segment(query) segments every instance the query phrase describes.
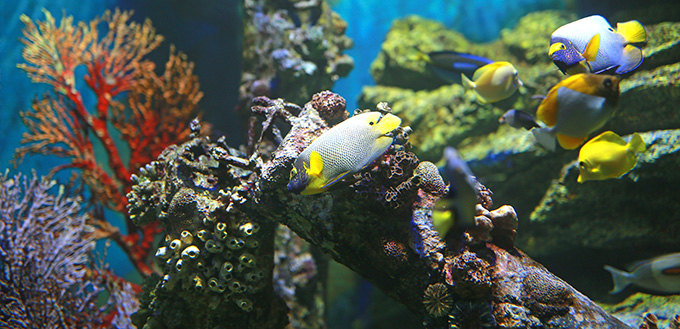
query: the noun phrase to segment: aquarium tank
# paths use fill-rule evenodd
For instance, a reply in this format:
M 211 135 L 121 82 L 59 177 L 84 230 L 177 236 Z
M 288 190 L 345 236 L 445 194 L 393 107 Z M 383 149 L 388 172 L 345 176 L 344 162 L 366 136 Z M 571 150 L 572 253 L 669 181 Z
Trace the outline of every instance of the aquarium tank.
M 323 328 L 334 329 L 429 328 L 680 328 L 680 28 L 680 3 L 663 1 L 506 0 L 361 1 L 355 0 L 88 0 L 18 0 L 0 2 L 0 272 L 0 328 Z

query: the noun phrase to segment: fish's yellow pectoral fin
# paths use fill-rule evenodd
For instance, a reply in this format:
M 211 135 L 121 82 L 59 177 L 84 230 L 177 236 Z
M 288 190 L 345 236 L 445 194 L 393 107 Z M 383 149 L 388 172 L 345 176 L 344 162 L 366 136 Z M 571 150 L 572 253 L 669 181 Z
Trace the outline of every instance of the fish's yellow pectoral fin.
M 310 155 L 310 165 L 308 169 L 308 175 L 311 177 L 320 177 L 323 170 L 323 160 L 320 154 L 316 151 L 312 151 Z
M 476 87 L 475 83 L 468 78 L 464 73 L 461 73 L 461 79 L 463 87 L 467 89 L 475 89 Z
M 639 43 L 645 41 L 647 36 L 643 25 L 639 21 L 635 20 L 630 21 L 617 23 L 617 33 L 621 34 L 628 43 Z
M 562 148 L 570 150 L 575 149 L 585 142 L 586 138 L 588 137 L 576 137 L 568 136 L 560 134 L 557 134 L 557 138 L 558 142 Z
M 590 40 L 586 46 L 582 55 L 586 60 L 588 62 L 592 62 L 596 60 L 597 54 L 599 50 L 600 40 L 600 34 L 595 34 Z

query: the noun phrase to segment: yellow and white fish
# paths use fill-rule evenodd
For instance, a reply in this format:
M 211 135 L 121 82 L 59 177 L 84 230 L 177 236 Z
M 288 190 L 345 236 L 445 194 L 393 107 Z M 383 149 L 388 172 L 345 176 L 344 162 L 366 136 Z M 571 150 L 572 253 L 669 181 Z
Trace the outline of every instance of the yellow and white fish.
M 612 70 L 617 74 L 623 74 L 633 70 L 641 64 L 644 58 L 641 49 L 630 44 L 644 42 L 646 38 L 646 32 L 641 23 L 635 20 L 617 23 L 616 31 L 603 16 L 597 15 L 592 15 L 567 24 L 554 31 L 551 37 L 549 55 L 561 71 L 566 74 L 587 73 L 600 73 Z
M 290 174 L 290 180 L 287 186 L 289 191 L 306 195 L 315 194 L 323 192 L 346 175 L 360 171 L 379 157 L 387 150 L 394 140 L 390 133 L 397 129 L 401 123 L 401 119 L 395 115 L 376 112 L 368 112 L 353 116 L 333 127 L 314 140 L 299 156 L 296 160 Z
M 602 127 L 613 115 L 617 106 L 620 92 L 619 83 L 621 78 L 617 76 L 588 74 L 576 74 L 568 77 L 553 87 L 539 105 L 536 115 L 548 128 L 535 128 L 531 130 L 538 143 L 550 150 L 555 150 L 555 137 L 563 149 L 575 149 L 586 141 L 589 135 Z
M 464 74 L 461 73 L 462 83 L 465 88 L 472 89 L 476 92 L 478 101 L 483 104 L 496 102 L 510 97 L 519 87 L 523 85 L 521 81 L 518 77 L 518 72 L 512 64 L 504 61 L 500 61 L 485 65 L 476 70 L 474 73 L 472 81 Z
M 628 143 L 618 135 L 611 131 L 606 131 L 590 140 L 580 148 L 578 159 L 579 163 L 579 175 L 577 181 L 581 183 L 588 180 L 601 180 L 620 177 L 627 173 L 635 167 L 637 160 L 637 153 L 645 151 L 646 146 L 640 135 L 636 133 L 632 135 Z
M 620 292 L 628 286 L 632 284 L 648 290 L 666 294 L 680 294 L 680 253 L 671 253 L 636 263 L 633 267 L 629 269 L 630 272 L 619 270 L 608 265 L 603 268 L 611 273 L 614 283 L 614 287 L 609 294 L 615 294 Z

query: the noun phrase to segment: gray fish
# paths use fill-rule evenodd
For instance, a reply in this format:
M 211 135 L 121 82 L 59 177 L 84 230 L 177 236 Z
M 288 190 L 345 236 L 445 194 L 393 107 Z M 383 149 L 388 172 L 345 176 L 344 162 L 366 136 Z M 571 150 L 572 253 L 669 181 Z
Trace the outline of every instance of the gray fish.
M 614 283 L 614 287 L 609 294 L 614 294 L 618 293 L 631 284 L 638 286 L 645 289 L 667 294 L 675 294 L 680 293 L 680 253 L 671 253 L 636 263 L 630 270 L 630 272 L 619 270 L 608 265 L 603 268 L 611 273 Z
M 463 229 L 475 226 L 475 207 L 478 202 L 478 192 L 476 180 L 467 164 L 460 156 L 457 150 L 452 147 L 446 147 L 444 151 L 444 156 L 446 163 L 444 170 L 444 175 L 450 184 L 448 199 L 453 200 L 453 209 L 456 215 L 456 226 Z
M 523 128 L 527 130 L 531 130 L 533 128 L 538 128 L 540 127 L 532 116 L 529 114 L 520 110 L 512 109 L 507 111 L 504 115 L 499 118 L 499 123 L 505 123 L 515 128 Z

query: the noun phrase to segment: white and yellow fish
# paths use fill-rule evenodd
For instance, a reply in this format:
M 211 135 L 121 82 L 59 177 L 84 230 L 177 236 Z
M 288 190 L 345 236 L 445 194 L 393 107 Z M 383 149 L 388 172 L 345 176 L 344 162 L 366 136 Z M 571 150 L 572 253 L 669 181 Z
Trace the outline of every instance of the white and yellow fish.
M 589 135 L 602 127 L 613 115 L 617 106 L 620 92 L 619 83 L 621 78 L 617 76 L 588 74 L 576 74 L 568 77 L 553 87 L 539 105 L 536 115 L 548 128 L 535 128 L 531 130 L 537 141 L 546 148 L 550 150 L 555 150 L 555 138 L 559 143 L 563 149 L 575 149 L 586 141 Z
M 630 44 L 644 42 L 646 38 L 646 31 L 640 22 L 634 20 L 621 23 L 617 23 L 617 29 L 613 28 L 605 18 L 599 15 L 592 15 L 567 24 L 554 31 L 551 37 L 549 55 L 561 71 L 566 74 L 587 73 L 600 73 L 612 70 L 617 74 L 623 74 L 633 70 L 641 64 L 644 58 L 641 49 Z
M 355 173 L 361 170 L 370 164 L 384 153 L 395 140 L 390 134 L 401 125 L 401 119 L 395 115 L 376 112 L 368 112 L 353 116 L 333 127 L 314 140 L 299 156 L 296 160 L 290 174 L 290 180 L 287 186 L 289 191 L 306 195 L 321 193 L 348 174 Z
M 483 104 L 496 102 L 510 97 L 522 84 L 518 77 L 518 72 L 512 64 L 504 61 L 500 61 L 485 65 L 475 71 L 471 81 L 466 75 L 461 73 L 462 83 L 465 88 L 472 89 L 476 92 L 478 101 Z
M 628 143 L 618 135 L 611 131 L 606 131 L 590 140 L 580 148 L 578 159 L 579 163 L 579 175 L 577 181 L 581 183 L 588 180 L 601 180 L 620 177 L 627 173 L 634 168 L 637 162 L 637 153 L 645 151 L 646 146 L 640 135 L 636 133 L 632 135 Z

